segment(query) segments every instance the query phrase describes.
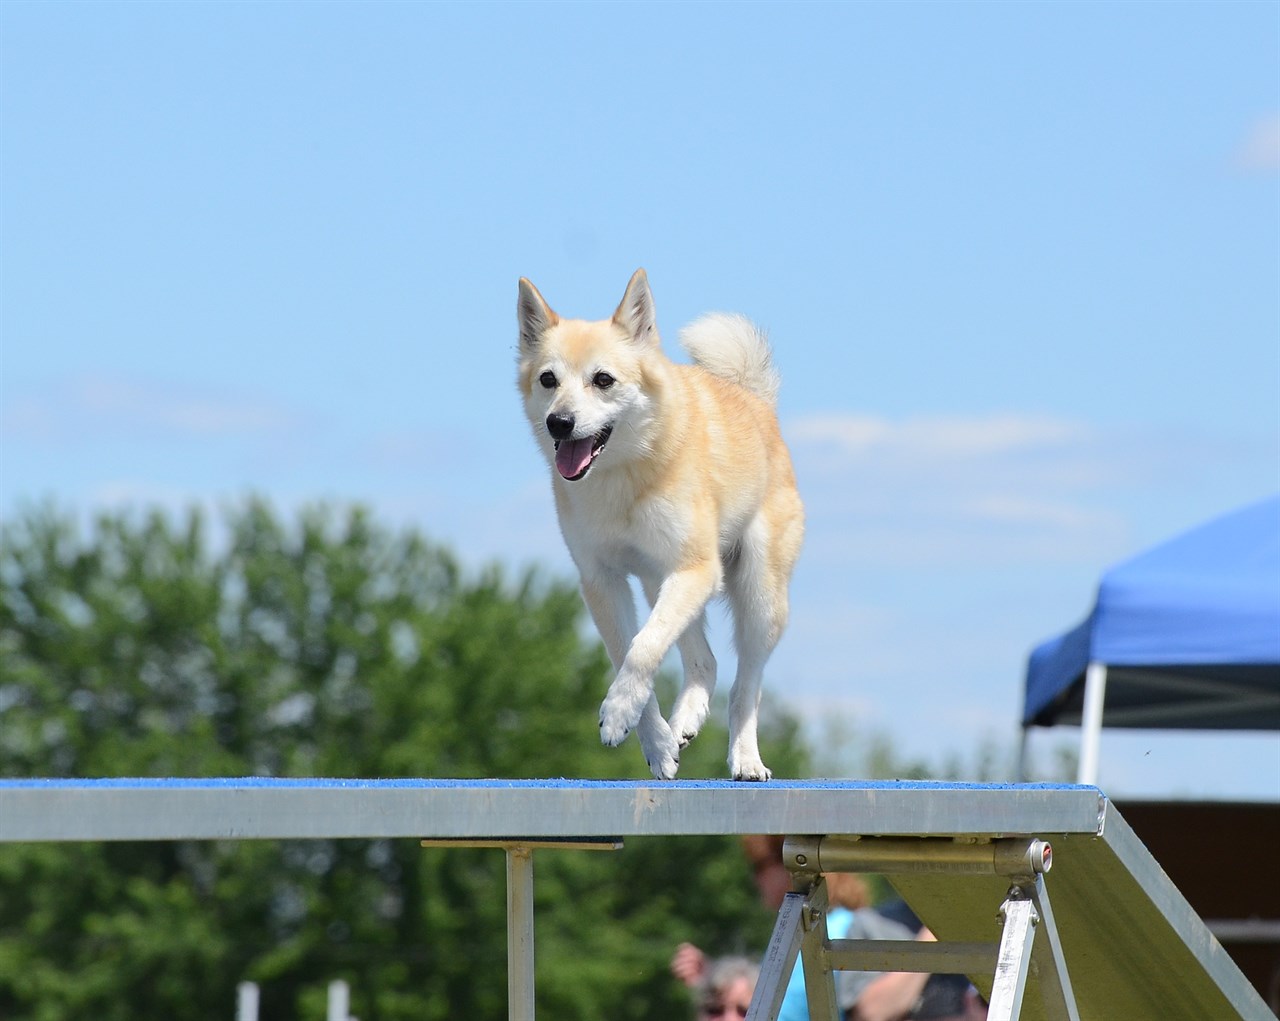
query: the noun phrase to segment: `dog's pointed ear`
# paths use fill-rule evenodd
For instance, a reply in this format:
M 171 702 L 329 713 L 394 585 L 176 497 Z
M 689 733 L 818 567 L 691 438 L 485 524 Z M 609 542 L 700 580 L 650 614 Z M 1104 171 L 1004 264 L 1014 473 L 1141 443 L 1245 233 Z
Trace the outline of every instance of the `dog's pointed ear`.
M 559 317 L 547 304 L 535 286 L 526 278 L 520 278 L 519 283 L 517 311 L 521 349 L 532 349 L 540 343 L 544 333 L 559 322 Z
M 638 269 L 632 276 L 622 300 L 612 318 L 613 322 L 622 328 L 637 342 L 644 344 L 653 344 L 657 343 L 656 315 L 653 299 L 644 269 Z

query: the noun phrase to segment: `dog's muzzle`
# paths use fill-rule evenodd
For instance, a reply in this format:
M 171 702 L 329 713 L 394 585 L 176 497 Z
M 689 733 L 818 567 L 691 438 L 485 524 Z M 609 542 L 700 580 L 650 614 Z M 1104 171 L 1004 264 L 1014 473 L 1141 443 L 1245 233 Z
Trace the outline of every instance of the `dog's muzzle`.
M 576 426 L 575 416 L 559 413 L 553 413 L 547 416 L 546 425 L 548 432 L 554 440 L 556 468 L 560 475 L 568 481 L 577 481 L 583 478 L 603 449 L 612 432 L 612 426 L 607 426 L 595 435 L 575 439 L 571 438 Z
M 546 417 L 546 427 L 552 438 L 558 442 L 568 438 L 572 433 L 575 427 L 576 421 L 572 414 L 552 413 Z

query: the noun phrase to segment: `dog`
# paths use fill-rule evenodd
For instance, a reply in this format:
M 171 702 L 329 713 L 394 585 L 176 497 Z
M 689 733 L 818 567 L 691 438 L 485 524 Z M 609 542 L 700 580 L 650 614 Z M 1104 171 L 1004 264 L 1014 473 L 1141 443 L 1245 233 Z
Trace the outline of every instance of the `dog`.
M 738 664 L 729 704 L 729 772 L 735 781 L 766 781 L 772 775 L 759 756 L 757 725 L 763 670 L 788 621 L 788 585 L 803 539 L 803 511 L 788 450 L 781 437 L 775 409 L 778 380 L 764 336 L 743 316 L 720 313 L 705 315 L 681 331 L 681 342 L 694 364 L 676 364 L 662 352 L 648 277 L 642 268 L 633 275 L 612 319 L 596 321 L 561 318 L 528 279 L 519 280 L 517 309 L 519 329 L 518 385 L 535 439 L 550 465 L 558 523 L 580 577 L 583 596 L 617 673 L 599 710 L 600 739 L 616 747 L 634 730 L 655 779 L 674 779 L 681 749 L 696 736 L 707 716 L 716 680 L 716 661 L 706 639 L 705 607 L 715 595 L 726 595 L 733 613 Z M 667 723 L 653 693 L 655 674 L 672 646 L 678 645 L 685 677 Z M 629 577 L 637 576 L 652 610 L 643 626 L 639 625 Z

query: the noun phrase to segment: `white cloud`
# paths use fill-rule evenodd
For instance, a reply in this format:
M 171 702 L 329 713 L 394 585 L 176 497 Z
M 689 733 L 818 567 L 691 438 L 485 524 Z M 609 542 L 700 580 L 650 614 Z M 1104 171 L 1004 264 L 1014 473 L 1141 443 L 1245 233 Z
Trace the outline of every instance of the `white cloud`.
M 832 413 L 823 413 L 803 417 L 790 423 L 786 431 L 789 439 L 794 443 L 832 444 L 847 453 L 854 454 L 871 450 L 884 443 L 893 430 L 888 421 L 879 417 Z
M 29 442 L 34 440 L 49 441 L 57 432 L 56 416 L 50 403 L 30 396 L 20 396 L 5 401 L 3 411 L 0 411 L 0 435 L 22 438 Z
M 1082 422 L 1046 416 L 1005 413 L 985 415 L 891 419 L 861 415 L 826 414 L 801 418 L 783 428 L 791 443 L 810 520 L 809 546 L 826 562 L 847 564 L 853 569 L 870 564 L 940 565 L 981 562 L 1054 562 L 1081 556 L 1105 556 L 1119 551 L 1127 534 L 1121 517 L 1093 505 L 1099 488 L 1126 476 L 1124 445 L 1106 441 Z
M 1246 137 L 1237 149 L 1235 161 L 1238 167 L 1246 171 L 1261 173 L 1271 173 L 1280 172 L 1280 114 L 1273 114 L 1260 119 L 1252 125 Z
M 1088 529 L 1096 526 L 1104 519 L 1096 512 L 1069 504 L 1002 493 L 979 495 L 961 507 L 973 519 L 1011 526 L 1047 526 L 1068 529 Z
M 1035 449 L 1078 441 L 1087 435 L 1087 429 L 1079 423 L 1048 417 L 1007 413 L 982 416 L 923 417 L 894 422 L 880 417 L 850 414 L 827 413 L 801 417 L 788 426 L 787 435 L 796 443 L 830 444 L 849 455 L 899 454 L 925 458 L 977 457 Z
M 272 431 L 292 425 L 293 417 L 279 408 L 235 394 L 219 393 L 202 393 L 184 384 L 167 385 L 120 378 L 91 376 L 75 379 L 68 388 L 69 395 L 81 411 L 99 418 L 132 426 L 157 427 L 189 435 L 206 436 Z
M 60 379 L 42 391 L 17 396 L 0 421 L 4 434 L 29 440 L 58 441 L 81 436 L 117 432 L 150 432 L 162 437 L 213 438 L 287 432 L 300 424 L 300 417 L 289 410 L 243 394 L 205 390 L 186 383 L 169 383 L 105 375 L 80 375 Z
M 211 495 L 194 493 L 186 487 L 162 484 L 158 482 L 116 478 L 99 484 L 90 491 L 87 502 L 89 507 L 125 510 L 142 507 L 149 509 L 157 508 L 178 516 L 193 507 L 199 507 L 207 513 L 215 509 L 215 501 Z
M 393 492 L 382 491 L 375 502 L 379 513 L 397 524 L 421 526 L 433 540 L 452 546 L 470 566 L 500 561 L 518 569 L 536 565 L 557 576 L 574 577 L 574 569 L 557 524 L 551 488 L 545 473 L 526 477 L 509 477 L 494 487 L 474 485 L 450 486 L 438 477 L 425 473 Z

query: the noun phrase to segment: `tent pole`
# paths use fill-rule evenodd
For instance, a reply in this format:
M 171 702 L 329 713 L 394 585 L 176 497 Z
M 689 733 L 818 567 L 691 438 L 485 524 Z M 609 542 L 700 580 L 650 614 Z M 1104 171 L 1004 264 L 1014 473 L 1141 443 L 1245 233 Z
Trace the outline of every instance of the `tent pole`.
M 1107 668 L 1104 663 L 1090 662 L 1086 668 L 1080 756 L 1077 783 L 1096 785 L 1098 778 L 1100 741 L 1107 674 Z

